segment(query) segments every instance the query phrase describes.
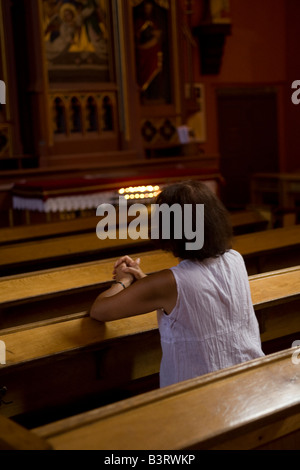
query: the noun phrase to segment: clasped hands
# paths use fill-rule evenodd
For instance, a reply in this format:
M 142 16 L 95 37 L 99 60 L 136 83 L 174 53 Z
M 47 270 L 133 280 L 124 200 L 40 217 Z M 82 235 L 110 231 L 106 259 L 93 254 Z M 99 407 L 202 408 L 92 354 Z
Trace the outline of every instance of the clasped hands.
M 125 287 L 129 287 L 135 280 L 141 279 L 147 275 L 141 270 L 140 265 L 140 257 L 135 260 L 128 256 L 121 257 L 115 264 L 113 271 L 113 279 L 118 282 L 122 282 Z

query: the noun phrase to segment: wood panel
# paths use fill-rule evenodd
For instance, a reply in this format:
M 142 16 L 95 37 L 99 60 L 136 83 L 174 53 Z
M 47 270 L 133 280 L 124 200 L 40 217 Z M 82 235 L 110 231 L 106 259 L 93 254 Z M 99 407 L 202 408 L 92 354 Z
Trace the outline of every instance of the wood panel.
M 72 220 L 39 224 L 25 225 L 12 227 L 8 227 L 0 229 L 0 245 L 8 245 L 13 243 L 17 243 L 35 240 L 39 240 L 51 238 L 57 236 L 64 236 L 74 234 L 78 234 L 86 232 L 95 233 L 96 227 L 100 217 L 83 217 Z M 246 211 L 240 211 L 230 214 L 231 221 L 235 235 L 267 229 L 268 221 L 257 211 L 248 210 Z
M 4 400 L 9 404 L 1 406 L 1 413 L 29 426 L 33 423 L 49 422 L 55 416 L 59 419 L 64 416 L 122 399 L 158 387 L 158 375 L 161 357 L 160 341 L 155 312 L 103 324 L 92 320 L 83 312 L 56 320 L 51 320 L 21 326 L 1 331 L 0 339 L 6 346 L 6 364 L 0 367 L 0 386 L 8 388 Z M 299 314 L 299 268 L 270 273 L 249 278 L 252 297 L 256 314 L 264 319 L 262 339 L 273 341 L 288 334 L 288 348 L 300 335 Z M 278 314 L 285 327 L 282 332 L 278 319 Z M 283 307 L 286 312 L 285 322 L 281 313 Z M 268 307 L 268 315 L 264 314 Z M 273 289 L 267 289 L 271 285 Z
M 27 242 L 1 247 L 0 272 L 1 276 L 16 274 L 22 272 L 38 270 L 70 264 L 86 262 L 105 257 L 110 257 L 126 253 L 144 250 L 153 249 L 153 245 L 150 240 L 134 240 L 128 239 L 124 240 L 114 239 L 99 240 L 94 232 L 64 237 L 58 237 L 53 239 Z M 244 258 L 249 275 L 292 266 L 300 263 L 300 225 L 287 227 L 236 236 L 232 247 L 240 252 Z
M 299 449 L 300 439 L 300 383 L 299 364 L 292 362 L 292 355 L 297 349 L 293 348 L 237 366 L 171 386 L 52 424 L 32 430 L 33 434 L 43 439 L 55 449 L 66 450 L 195 450 L 233 450 L 266 449 Z
M 0 278 L 0 329 L 49 318 L 59 317 L 63 315 L 76 313 L 88 310 L 95 297 L 112 282 L 112 269 L 114 262 L 119 258 L 114 258 L 71 266 Z M 178 260 L 172 255 L 161 251 L 154 251 L 137 253 L 133 257 L 141 257 L 141 268 L 147 273 L 169 268 L 177 264 Z M 270 291 L 271 299 L 275 289 L 281 288 L 272 282 L 267 283 L 268 276 L 264 281 L 266 285 L 264 295 Z M 291 268 L 289 276 L 294 277 L 289 286 L 290 290 L 297 285 L 298 271 Z M 248 255 L 246 243 L 252 240 L 250 235 L 237 237 L 238 241 L 244 242 L 244 246 L 240 246 Z M 260 253 L 262 242 L 259 246 L 258 234 L 253 234 L 259 254 Z M 283 289 L 286 289 L 286 283 L 283 283 Z M 295 264 L 298 258 L 294 256 Z M 287 296 L 287 291 L 284 291 L 284 296 Z M 284 282 L 282 276 L 280 282 Z M 270 250 L 272 246 L 270 241 Z
M 299 264 L 300 254 L 300 224 L 292 226 L 237 236 L 234 241 L 233 248 L 240 252 L 244 258 L 247 269 L 249 275 L 290 267 Z
M 0 245 L 6 245 L 29 241 L 46 239 L 57 236 L 62 236 L 87 232 L 95 232 L 97 224 L 99 221 L 99 217 L 86 217 L 78 219 L 41 224 L 33 224 L 29 226 L 23 226 L 8 227 L 0 229 Z

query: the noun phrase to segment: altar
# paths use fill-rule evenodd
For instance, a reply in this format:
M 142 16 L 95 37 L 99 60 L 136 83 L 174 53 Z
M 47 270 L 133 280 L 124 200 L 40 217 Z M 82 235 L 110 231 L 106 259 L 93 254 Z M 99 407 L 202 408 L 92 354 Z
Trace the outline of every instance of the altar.
M 94 215 L 99 204 L 108 204 L 117 205 L 120 198 L 124 198 L 130 203 L 139 201 L 148 204 L 152 203 L 158 194 L 166 185 L 188 179 L 202 180 L 215 194 L 219 194 L 219 187 L 221 176 L 216 170 L 202 170 L 198 168 L 174 168 L 169 170 L 163 170 L 142 175 L 121 177 L 86 175 L 82 177 L 45 179 L 39 180 L 24 180 L 14 185 L 12 189 L 12 201 L 14 211 L 18 211 L 26 224 L 50 222 L 62 220 L 67 220 Z

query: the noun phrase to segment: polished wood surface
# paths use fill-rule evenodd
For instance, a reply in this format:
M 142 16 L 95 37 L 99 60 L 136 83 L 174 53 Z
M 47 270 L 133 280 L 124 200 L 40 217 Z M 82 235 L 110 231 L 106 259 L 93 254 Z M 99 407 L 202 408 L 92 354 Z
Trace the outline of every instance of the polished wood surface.
M 84 217 L 65 221 L 40 224 L 22 225 L 23 226 L 8 227 L 0 229 L 0 245 L 7 245 L 13 243 L 18 243 L 33 240 L 39 240 L 58 236 L 62 236 L 84 232 L 95 232 L 96 226 L 99 221 L 99 217 Z
M 36 240 L 15 244 L 1 246 L 0 273 L 3 277 L 8 274 L 43 269 L 43 265 L 51 262 L 55 266 L 85 262 L 102 257 L 111 252 L 110 256 L 117 256 L 121 250 L 129 252 L 133 249 L 138 250 L 148 249 L 152 245 L 150 240 L 134 240 L 128 239 L 124 240 L 114 239 L 99 240 L 95 232 L 70 235 L 66 237 L 57 237 L 49 239 Z M 239 235 L 235 237 L 233 247 L 243 255 L 246 263 L 249 275 L 273 269 L 278 269 L 298 264 L 300 260 L 300 226 L 296 225 L 277 229 L 267 230 L 254 233 Z
M 173 385 L 72 416 L 37 427 L 26 429 L 11 420 L 0 416 L 0 450 L 79 450 L 132 451 L 136 450 L 153 451 L 190 451 L 189 455 L 195 459 L 194 450 L 298 450 L 300 445 L 300 402 L 299 389 L 300 385 L 299 362 L 299 346 L 287 350 Z M 177 459 L 180 455 L 171 454 Z
M 59 413 L 66 413 L 61 407 L 74 405 L 85 397 L 97 406 L 107 399 L 114 402 L 114 397 L 117 392 L 118 399 L 137 394 L 138 387 L 147 390 L 157 387 L 161 355 L 160 340 L 155 312 L 103 324 L 89 318 L 85 311 L 77 314 L 2 330 L 0 340 L 6 343 L 6 364 L 0 366 L 0 382 L 8 389 L 6 401 L 11 403 L 2 406 L 1 413 L 9 417 L 29 414 L 41 410 L 48 411 L 52 417 L 51 408 L 57 408 Z M 276 272 L 267 273 L 249 278 L 253 304 L 261 326 L 261 341 L 277 341 L 288 335 L 288 346 L 297 338 L 300 330 L 299 319 L 299 300 L 300 296 L 299 281 L 300 266 Z
M 6 343 L 8 349 L 7 360 L 7 366 L 30 360 L 45 357 L 54 353 L 58 353 L 109 340 L 157 328 L 156 313 L 152 311 L 148 314 L 127 318 L 104 324 L 90 319 L 85 311 L 77 314 L 63 317 L 59 320 L 51 320 L 0 331 L 0 339 Z M 300 299 L 300 266 L 297 267 L 250 277 L 249 281 L 254 309 L 258 311 L 265 308 L 292 302 Z M 300 329 L 300 319 L 296 318 L 295 328 Z M 269 332 L 262 339 L 273 339 Z M 287 321 L 286 328 L 291 333 L 291 326 Z M 27 340 L 30 334 L 30 341 Z
M 249 277 L 250 288 L 254 309 L 258 311 L 268 307 L 272 307 L 285 303 L 289 303 L 300 299 L 300 265 L 295 267 L 256 275 Z M 16 300 L 27 300 L 35 295 L 40 296 L 68 290 L 72 290 L 76 288 L 76 278 L 73 274 L 72 267 L 70 275 L 64 271 L 65 284 L 61 284 L 61 280 L 60 271 L 55 271 L 50 273 L 38 274 L 33 277 L 14 279 L 12 283 L 9 281 L 4 281 L 0 283 L 2 296 L 1 303 Z M 37 322 L 34 331 L 37 327 L 42 328 L 44 323 L 46 329 L 51 327 L 47 323 L 52 324 L 51 328 L 56 329 L 55 339 L 59 329 L 63 332 L 65 327 L 64 320 L 68 320 L 67 326 L 70 327 L 70 319 L 75 324 L 87 320 L 91 325 L 91 332 L 94 333 L 93 329 L 100 324 L 88 318 L 85 319 L 87 312 L 80 312 L 76 314 L 68 316 L 62 316 L 60 320 L 49 320 L 49 322 Z M 175 259 L 167 253 L 164 258 L 160 252 L 146 253 L 143 259 L 143 267 L 146 273 L 154 272 L 155 270 L 166 269 L 172 266 Z M 84 277 L 85 268 L 94 280 L 97 276 L 97 285 L 101 283 L 106 284 L 107 280 L 112 278 L 111 273 L 111 269 L 114 259 L 107 262 L 103 262 L 96 266 L 92 266 L 95 270 L 90 270 L 90 266 L 84 266 L 77 279 L 80 283 L 82 275 L 89 287 L 89 279 L 86 273 Z M 143 315 L 138 317 L 119 320 L 106 324 L 114 329 L 117 324 L 125 324 L 128 326 L 131 321 L 139 323 L 137 319 L 146 317 Z M 23 325 L 12 329 L 12 331 L 31 329 L 34 325 Z M 10 330 L 0 330 L 1 337 Z M 38 278 L 43 281 L 43 284 L 37 285 Z M 20 337 L 16 344 L 24 344 Z M 149 317 L 149 325 L 152 325 L 153 318 Z M 36 285 L 36 292 L 32 292 L 34 285 Z M 18 293 L 22 295 L 22 291 L 24 297 L 18 298 Z M 41 335 L 49 336 L 42 332 Z M 57 286 L 55 286 L 55 280 L 57 280 Z M 58 343 L 63 344 L 60 339 Z M 49 335 L 50 340 L 53 335 Z M 107 327 L 105 332 L 108 332 Z
M 5 366 L 0 366 L 0 375 L 3 370 L 13 366 L 39 359 L 44 359 L 53 355 L 62 354 L 82 349 L 86 347 L 103 343 L 112 340 L 157 329 L 156 312 L 150 312 L 149 314 L 141 315 L 106 323 L 98 322 L 88 317 L 86 313 L 81 313 L 64 318 L 59 321 L 38 322 L 35 324 L 23 325 L 23 326 L 5 330 L 0 335 L 0 339 L 5 342 L 7 349 L 7 357 Z
M 94 262 L 64 267 L 32 273 L 28 273 L 9 277 L 0 278 L 0 304 L 4 304 L 8 302 L 18 301 L 32 297 L 38 297 L 60 292 L 77 289 L 112 281 L 112 274 L 113 266 L 118 257 L 114 257 L 107 260 L 101 260 Z M 146 252 L 135 254 L 134 258 L 140 257 L 142 262 L 141 266 L 145 273 L 148 273 L 171 267 L 177 264 L 178 260 L 171 254 L 156 250 L 157 251 Z
M 72 234 L 77 234 L 86 232 L 95 233 L 96 227 L 100 217 L 82 217 L 76 219 L 57 222 L 53 222 L 41 224 L 35 224 L 18 226 L 12 227 L 0 228 L 0 245 L 6 245 L 34 240 L 38 240 L 45 239 L 57 236 L 64 236 Z M 240 232 L 248 230 L 252 232 L 257 228 L 265 229 L 268 223 L 268 222 L 258 211 L 252 210 L 248 210 L 244 211 L 240 211 L 230 214 L 231 221 L 234 231 Z
M 250 286 L 253 304 L 256 309 L 260 309 L 265 307 L 269 304 L 276 305 L 276 303 L 280 303 L 283 298 L 285 301 L 299 299 L 300 289 L 300 266 L 296 266 L 291 268 L 249 276 Z
M 299 394 L 300 378 L 298 371 L 299 362 L 297 358 L 300 349 L 296 347 L 284 351 L 157 390 L 109 405 L 98 408 L 38 427 L 28 430 L 9 419 L 0 416 L 0 450 L 119 450 L 250 450 L 298 450 L 300 442 L 300 398 Z
M 88 310 L 98 293 L 108 287 L 112 281 L 112 270 L 114 263 L 118 258 L 111 259 L 54 269 L 0 278 L 0 329 L 13 327 L 27 323 L 65 316 Z M 252 299 L 257 311 L 272 306 L 273 317 L 276 303 L 280 303 L 280 296 L 285 299 L 296 300 L 293 295 L 298 293 L 299 285 L 299 276 L 298 267 L 282 270 L 278 276 L 270 274 L 258 275 L 256 286 L 254 292 L 262 285 L 262 299 L 266 299 L 266 305 L 256 297 Z M 169 268 L 177 264 L 178 260 L 171 254 L 160 251 L 151 251 L 133 255 L 141 258 L 141 268 L 147 273 Z M 281 318 L 278 328 L 288 330 L 290 323 L 286 323 L 285 319 L 296 316 L 296 312 L 292 312 L 293 303 L 282 309 L 277 308 L 277 316 Z M 264 316 L 261 321 L 262 331 L 267 341 L 266 324 L 270 315 Z M 250 277 L 252 285 L 256 277 Z
M 43 262 L 54 263 L 55 261 L 63 265 L 68 260 L 74 261 L 76 256 L 86 259 L 88 257 L 99 257 L 109 250 L 119 251 L 123 249 L 130 251 L 133 247 L 147 245 L 150 243 L 143 240 L 138 241 L 128 238 L 124 240 L 112 239 L 100 240 L 96 235 L 96 229 L 94 233 L 79 234 L 42 240 L 2 246 L 1 251 L 0 267 L 3 275 L 12 267 L 18 273 L 25 264 L 26 271 L 39 269 L 39 263 Z
M 244 256 L 251 256 L 261 253 L 265 253 L 278 250 L 280 248 L 299 247 L 300 241 L 300 225 L 295 225 L 286 227 L 248 234 L 245 234 L 235 238 L 234 244 L 234 248 Z
M 158 386 L 158 373 L 161 356 L 160 341 L 154 314 L 137 317 L 135 322 L 130 319 L 109 324 L 102 324 L 85 317 L 69 319 L 57 323 L 28 325 L 26 329 L 11 330 L 0 337 L 6 346 L 6 365 L 0 365 L 0 382 L 7 390 L 1 410 L 2 416 L 20 418 L 28 423 L 52 420 L 54 416 L 66 416 L 71 412 L 105 404 L 139 393 L 139 391 L 150 390 Z
M 61 290 L 80 288 L 111 280 L 112 265 L 118 257 L 107 260 L 98 260 L 93 262 L 41 271 L 34 273 L 30 273 L 0 278 L 0 303 L 4 303 L 25 298 L 49 294 Z M 240 252 L 245 257 L 276 250 L 282 248 L 290 248 L 299 247 L 300 243 L 300 226 L 283 228 L 244 235 L 236 236 L 233 248 Z M 161 269 L 168 268 L 177 264 L 177 260 L 171 254 L 156 250 L 156 251 L 136 253 L 134 257 L 140 256 L 142 261 L 142 266 L 145 272 L 157 271 Z M 42 251 L 42 245 L 39 249 Z
M 203 449 L 212 450 L 242 450 L 262 448 L 266 445 L 270 448 L 280 448 L 281 439 L 290 438 L 285 443 L 288 449 L 299 449 L 300 435 L 300 381 L 299 364 L 293 363 L 292 358 L 297 349 L 293 348 L 268 356 L 155 391 L 58 422 L 31 430 L 34 434 L 46 440 L 55 450 L 187 450 Z
M 300 171 L 296 171 L 292 173 L 256 173 L 251 176 L 251 199 L 253 204 L 259 205 L 263 205 L 270 195 L 274 198 L 275 193 L 277 197 L 277 207 L 283 209 L 288 209 L 297 211 L 297 198 L 299 198 L 300 186 Z

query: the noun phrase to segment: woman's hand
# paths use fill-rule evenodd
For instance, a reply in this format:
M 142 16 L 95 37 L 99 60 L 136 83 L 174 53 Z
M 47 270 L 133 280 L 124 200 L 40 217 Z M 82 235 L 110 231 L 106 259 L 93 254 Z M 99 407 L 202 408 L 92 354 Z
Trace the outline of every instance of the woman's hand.
M 135 260 L 128 256 L 124 256 L 119 259 L 115 264 L 113 272 L 113 276 L 115 280 L 117 280 L 115 276 L 120 266 L 123 273 L 124 274 L 128 274 L 132 276 L 136 280 L 142 279 L 142 278 L 146 277 L 146 274 L 141 270 L 140 265 L 140 257 Z
M 125 263 L 123 262 L 118 265 L 114 270 L 113 275 L 114 280 L 118 282 L 118 281 L 122 283 L 125 287 L 129 287 L 135 279 L 133 275 L 131 273 L 127 272 L 126 271 L 127 267 Z

